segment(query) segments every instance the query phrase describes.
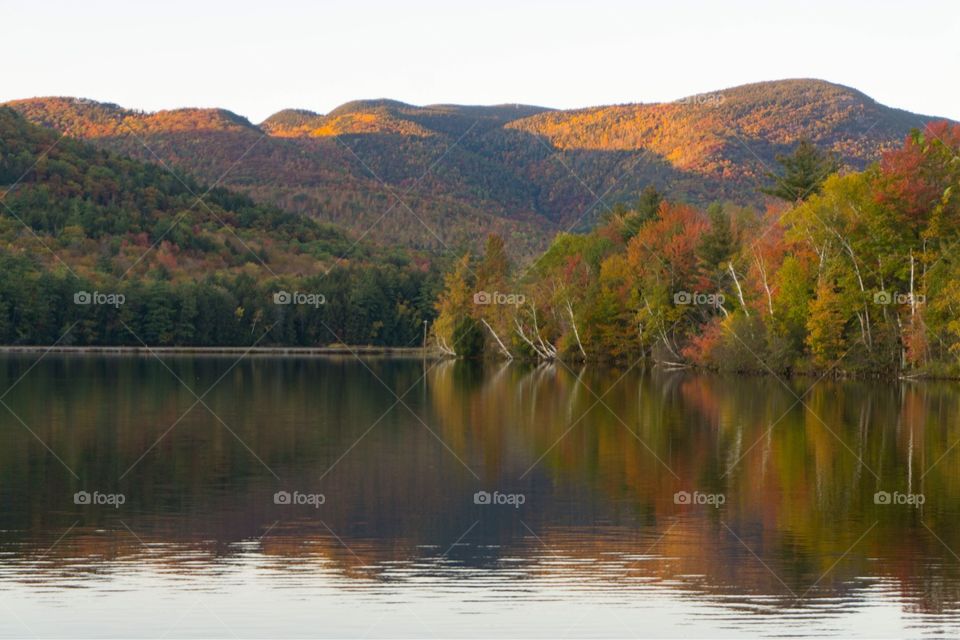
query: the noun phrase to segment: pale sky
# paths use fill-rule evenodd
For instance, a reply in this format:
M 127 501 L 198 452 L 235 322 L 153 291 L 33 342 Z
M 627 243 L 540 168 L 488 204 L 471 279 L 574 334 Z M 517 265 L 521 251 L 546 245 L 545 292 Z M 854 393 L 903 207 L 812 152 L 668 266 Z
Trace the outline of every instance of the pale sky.
M 283 107 L 307 108 L 322 113 L 352 99 L 387 97 L 415 104 L 448 103 L 474 104 L 525 103 L 564 108 L 616 103 L 662 101 L 755 81 L 810 76 L 852 86 L 887 105 L 960 120 L 960 1 L 891 3 L 882 1 L 718 2 L 520 2 L 441 2 L 366 0 L 319 2 L 165 0 L 161 2 L 0 0 L 2 69 L 0 101 L 44 95 L 81 96 L 147 110 L 193 106 L 228 108 L 257 122 Z

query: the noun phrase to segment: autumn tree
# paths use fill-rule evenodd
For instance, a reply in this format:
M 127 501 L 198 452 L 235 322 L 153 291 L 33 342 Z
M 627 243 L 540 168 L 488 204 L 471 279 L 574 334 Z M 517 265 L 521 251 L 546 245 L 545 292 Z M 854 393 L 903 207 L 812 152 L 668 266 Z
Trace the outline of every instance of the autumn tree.
M 816 364 L 822 367 L 832 366 L 843 354 L 846 346 L 845 329 L 847 313 L 844 307 L 842 296 L 837 290 L 833 282 L 823 278 L 817 288 L 816 296 L 811 304 L 807 325 L 808 334 L 807 342 Z
M 440 350 L 450 355 L 462 355 L 475 356 L 483 349 L 483 334 L 477 322 L 472 316 L 474 301 L 474 288 L 471 283 L 473 275 L 470 265 L 470 256 L 468 252 L 458 260 L 453 269 L 444 277 L 444 287 L 436 303 L 437 318 L 433 326 L 433 332 Z
M 491 342 L 502 355 L 508 358 L 513 358 L 509 348 L 512 314 L 514 310 L 502 302 L 515 299 L 509 290 L 510 265 L 502 237 L 496 234 L 488 235 L 483 257 L 477 269 L 477 284 L 474 299 L 474 315 L 490 335 Z
M 670 358 L 679 359 L 679 347 L 674 338 L 677 329 L 685 330 L 689 325 L 681 319 L 712 314 L 715 310 L 692 304 L 677 304 L 677 294 L 682 297 L 681 302 L 685 302 L 685 297 L 700 293 L 710 293 L 711 282 L 701 275 L 696 252 L 702 237 L 710 226 L 702 213 L 687 205 L 662 204 L 657 218 L 646 223 L 628 245 L 626 259 L 635 283 L 629 283 L 636 291 L 636 322 L 647 349 L 658 344 L 668 350 Z

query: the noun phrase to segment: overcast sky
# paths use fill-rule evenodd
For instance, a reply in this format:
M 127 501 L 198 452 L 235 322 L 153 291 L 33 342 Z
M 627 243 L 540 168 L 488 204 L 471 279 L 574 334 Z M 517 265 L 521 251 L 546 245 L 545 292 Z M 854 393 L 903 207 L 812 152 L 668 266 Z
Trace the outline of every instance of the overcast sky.
M 960 2 L 706 2 L 498 2 L 439 2 L 356 0 L 349 2 L 213 2 L 169 0 L 150 4 L 128 1 L 59 2 L 0 0 L 3 64 L 0 101 L 43 95 L 81 96 L 147 110 L 186 106 L 225 107 L 258 122 L 279 109 L 296 106 L 324 113 L 349 99 L 388 97 L 416 104 L 447 102 L 476 104 L 525 103 L 564 108 L 612 103 L 661 101 L 750 82 L 793 77 L 816 77 L 856 87 L 884 104 L 960 120 Z

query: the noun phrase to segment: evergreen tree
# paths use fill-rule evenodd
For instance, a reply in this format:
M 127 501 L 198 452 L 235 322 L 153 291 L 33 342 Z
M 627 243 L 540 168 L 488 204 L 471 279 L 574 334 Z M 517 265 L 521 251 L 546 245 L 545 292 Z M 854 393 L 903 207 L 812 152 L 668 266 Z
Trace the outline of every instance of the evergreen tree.
M 820 150 L 809 140 L 803 139 L 791 155 L 777 155 L 777 161 L 781 167 L 780 173 L 768 172 L 765 176 L 773 182 L 772 186 L 761 188 L 761 192 L 792 203 L 803 201 L 813 194 L 819 193 L 824 182 L 830 175 L 837 172 L 841 167 L 840 161 L 835 154 L 828 154 Z
M 659 209 L 664 200 L 663 196 L 653 185 L 648 185 L 641 193 L 633 211 L 626 213 L 621 216 L 624 240 L 628 240 L 636 235 L 644 223 L 655 218 L 658 214 Z
M 643 189 L 637 202 L 636 211 L 641 221 L 650 220 L 657 216 L 660 207 L 664 200 L 663 195 L 652 185 L 648 185 Z
M 698 250 L 698 255 L 707 269 L 714 270 L 730 257 L 734 249 L 734 240 L 731 228 L 730 218 L 723 206 L 718 203 L 712 203 L 708 209 L 707 213 L 710 225 L 708 230 L 701 238 Z

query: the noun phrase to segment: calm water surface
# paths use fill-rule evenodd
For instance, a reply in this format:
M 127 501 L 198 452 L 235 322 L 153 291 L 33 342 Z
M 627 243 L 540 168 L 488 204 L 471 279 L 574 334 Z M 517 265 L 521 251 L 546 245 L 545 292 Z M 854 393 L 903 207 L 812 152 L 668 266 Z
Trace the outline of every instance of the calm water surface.
M 0 636 L 311 637 L 455 636 L 566 637 L 915 636 L 960 635 L 960 385 L 953 383 L 878 383 L 727 377 L 645 369 L 534 367 L 368 359 L 163 356 L 0 356 L 0 449 Z

